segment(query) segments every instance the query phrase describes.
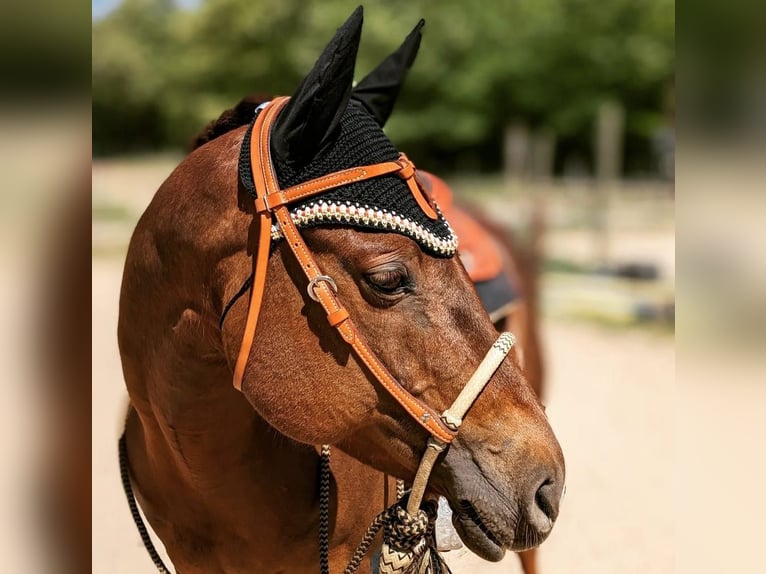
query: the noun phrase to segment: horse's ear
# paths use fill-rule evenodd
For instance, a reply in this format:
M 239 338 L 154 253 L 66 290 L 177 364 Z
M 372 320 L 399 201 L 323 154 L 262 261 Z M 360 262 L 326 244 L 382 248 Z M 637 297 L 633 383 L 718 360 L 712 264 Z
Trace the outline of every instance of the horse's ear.
M 281 160 L 293 164 L 302 165 L 314 158 L 325 145 L 332 141 L 349 101 L 352 86 L 355 62 L 360 39 L 364 11 L 360 5 L 339 29 L 324 50 L 312 69 L 304 79 L 279 117 L 272 133 L 273 149 Z
M 399 48 L 391 54 L 353 88 L 351 97 L 362 104 L 373 116 L 381 127 L 384 126 L 392 112 L 405 78 L 417 55 L 422 37 L 422 29 L 426 21 L 421 19 Z

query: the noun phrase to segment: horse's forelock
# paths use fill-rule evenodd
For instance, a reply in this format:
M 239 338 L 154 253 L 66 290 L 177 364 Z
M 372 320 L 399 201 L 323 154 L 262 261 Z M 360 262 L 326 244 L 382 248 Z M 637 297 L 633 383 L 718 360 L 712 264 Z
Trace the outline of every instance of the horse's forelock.
M 241 126 L 248 124 L 252 119 L 256 108 L 261 104 L 273 98 L 266 94 L 252 94 L 245 97 L 232 108 L 225 111 L 216 119 L 210 122 L 192 141 L 190 150 L 194 150 L 211 141 Z

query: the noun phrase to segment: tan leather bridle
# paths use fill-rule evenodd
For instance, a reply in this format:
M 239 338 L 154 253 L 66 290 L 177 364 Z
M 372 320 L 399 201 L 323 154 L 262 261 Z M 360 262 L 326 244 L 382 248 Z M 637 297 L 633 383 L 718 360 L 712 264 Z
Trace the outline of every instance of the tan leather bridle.
M 260 112 L 253 127 L 251 146 L 251 165 L 256 195 L 254 206 L 259 227 L 258 239 L 253 264 L 253 281 L 245 330 L 234 372 L 234 386 L 241 390 L 242 381 L 252 346 L 265 286 L 271 238 L 271 228 L 274 218 L 288 245 L 309 281 L 308 294 L 324 308 L 329 324 L 335 328 L 379 382 L 419 424 L 433 436 L 446 443 L 451 442 L 456 434 L 440 418 L 438 413 L 410 394 L 391 374 L 381 362 L 355 326 L 346 309 L 337 297 L 335 285 L 331 278 L 323 274 L 290 216 L 288 205 L 340 186 L 389 174 L 396 174 L 405 181 L 419 205 L 431 217 L 436 219 L 436 214 L 416 182 L 414 165 L 402 154 L 398 160 L 343 170 L 281 190 L 278 183 L 270 152 L 270 135 L 275 119 L 290 98 L 281 97 L 275 99 Z
M 279 113 L 289 101 L 289 97 L 279 97 L 267 104 L 257 116 L 252 129 L 250 148 L 251 169 L 255 191 L 254 209 L 259 229 L 253 264 L 253 279 L 244 333 L 234 372 L 233 386 L 240 390 L 253 343 L 265 286 L 270 249 L 272 224 L 274 220 L 308 280 L 308 295 L 323 307 L 330 325 L 335 328 L 381 385 L 432 438 L 431 443 L 441 445 L 441 450 L 455 438 L 462 416 L 487 383 L 491 374 L 477 378 L 476 373 L 453 405 L 441 415 L 408 392 L 393 376 L 370 348 L 337 296 L 337 288 L 333 279 L 323 273 L 302 237 L 288 210 L 288 205 L 322 193 L 337 187 L 390 174 L 399 176 L 405 181 L 418 204 L 429 217 L 436 219 L 438 215 L 417 182 L 414 165 L 402 153 L 398 160 L 342 170 L 281 190 L 272 161 L 270 137 L 273 125 Z M 491 373 L 498 367 L 513 343 L 512 335 L 505 334 L 507 340 L 492 347 L 501 349 Z M 465 406 L 456 410 L 458 403 Z

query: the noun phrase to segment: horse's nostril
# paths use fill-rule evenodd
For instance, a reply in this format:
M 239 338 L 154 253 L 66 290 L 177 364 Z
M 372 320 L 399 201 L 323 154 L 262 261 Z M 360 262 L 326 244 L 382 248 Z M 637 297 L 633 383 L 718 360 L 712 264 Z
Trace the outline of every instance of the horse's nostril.
M 552 521 L 556 520 L 558 513 L 561 494 L 561 489 L 555 483 L 553 479 L 547 478 L 538 488 L 535 495 L 535 502 L 539 509 Z

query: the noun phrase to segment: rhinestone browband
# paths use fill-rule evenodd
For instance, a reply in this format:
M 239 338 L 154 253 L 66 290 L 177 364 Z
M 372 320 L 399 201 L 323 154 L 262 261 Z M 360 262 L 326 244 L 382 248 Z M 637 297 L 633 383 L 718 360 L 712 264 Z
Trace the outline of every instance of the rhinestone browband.
M 432 233 L 419 224 L 390 211 L 347 201 L 340 203 L 321 201 L 309 203 L 296 210 L 290 212 L 291 218 L 297 227 L 308 227 L 319 222 L 346 224 L 361 226 L 367 226 L 394 231 L 407 236 L 416 241 L 425 244 L 430 249 L 445 256 L 452 256 L 457 252 L 458 239 L 454 232 L 445 220 L 449 234 L 449 238 L 441 238 Z M 278 225 L 272 225 L 271 232 L 271 240 L 278 240 L 283 237 Z M 436 211 L 441 215 L 437 206 Z

